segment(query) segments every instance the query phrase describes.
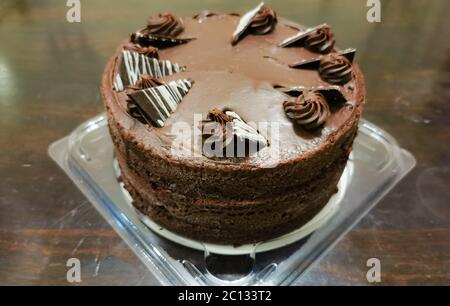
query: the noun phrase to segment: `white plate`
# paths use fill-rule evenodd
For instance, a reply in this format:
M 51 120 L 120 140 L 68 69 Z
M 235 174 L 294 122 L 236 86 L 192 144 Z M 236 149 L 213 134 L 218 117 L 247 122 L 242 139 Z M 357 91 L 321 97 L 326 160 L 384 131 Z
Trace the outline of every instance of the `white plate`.
M 169 240 L 184 246 L 198 250 L 223 255 L 239 255 L 263 252 L 273 250 L 291 244 L 308 236 L 322 226 L 336 213 L 343 198 L 347 187 L 349 178 L 351 177 L 353 166 L 352 158 L 350 158 L 338 184 L 338 192 L 331 197 L 329 201 L 319 213 L 312 219 L 300 228 L 282 236 L 266 241 L 254 244 L 247 244 L 239 246 L 214 244 L 210 243 L 206 243 L 188 238 L 175 233 L 161 226 L 145 215 L 136 210 L 141 221 L 154 232 Z M 121 182 L 120 184 L 122 191 L 128 204 L 132 207 L 132 198 Z M 114 167 L 118 177 L 120 174 L 120 169 L 115 159 L 114 161 Z

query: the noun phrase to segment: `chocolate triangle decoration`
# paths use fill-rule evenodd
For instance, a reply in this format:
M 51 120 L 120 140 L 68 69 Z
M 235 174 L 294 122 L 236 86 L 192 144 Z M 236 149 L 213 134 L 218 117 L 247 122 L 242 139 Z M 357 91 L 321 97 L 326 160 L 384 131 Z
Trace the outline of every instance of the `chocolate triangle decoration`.
M 134 86 L 141 75 L 145 74 L 155 78 L 159 78 L 183 71 L 184 67 L 166 60 L 161 61 L 157 59 L 146 56 L 133 51 L 123 50 L 122 53 L 123 54 L 118 73 L 114 80 L 114 89 L 117 91 L 123 91 L 128 86 Z
M 243 120 L 241 118 L 237 113 L 230 111 L 226 111 L 225 114 L 231 117 L 233 125 L 232 126 L 234 135 L 241 141 L 248 141 L 253 143 L 258 144 L 258 146 L 264 147 L 268 145 L 267 139 L 263 136 L 255 129 L 249 125 Z
M 294 45 L 292 44 L 296 44 L 300 45 L 308 36 L 310 34 L 319 29 L 324 27 L 328 27 L 328 25 L 327 24 L 323 24 L 318 26 L 301 31 L 294 35 L 283 40 L 279 45 L 279 47 L 288 47 Z
M 172 47 L 186 43 L 196 38 L 176 38 L 162 35 L 152 34 L 147 34 L 139 31 L 132 34 L 131 37 L 131 41 L 145 47 L 151 46 L 161 49 Z
M 141 111 L 145 117 L 150 122 L 157 127 L 163 127 L 165 122 L 171 115 L 174 112 L 184 96 L 188 93 L 193 84 L 192 80 L 184 79 L 174 80 L 166 84 L 133 92 L 128 95 L 132 101 Z
M 268 140 L 255 129 L 249 125 L 236 113 L 232 111 L 224 111 L 221 117 L 226 119 L 217 121 L 211 120 L 203 121 L 202 135 L 204 139 L 203 146 L 203 154 L 208 157 L 245 157 L 253 154 L 265 147 L 269 145 Z
M 311 69 L 311 70 L 319 68 L 321 59 L 328 55 L 324 55 L 313 59 L 308 60 L 304 60 L 290 65 L 288 66 L 292 68 L 303 69 Z M 356 49 L 350 48 L 342 51 L 336 52 L 337 55 L 341 55 L 347 58 L 351 63 L 353 62 L 356 51 Z
M 248 12 L 243 16 L 241 18 L 233 34 L 232 43 L 232 44 L 236 44 L 239 39 L 241 36 L 245 31 L 250 24 L 252 20 L 258 13 L 264 5 L 264 2 L 261 2 L 257 7 L 252 10 Z
M 339 86 L 323 86 L 311 87 L 297 86 L 291 87 L 275 86 L 275 88 L 284 93 L 292 97 L 297 97 L 301 95 L 305 91 L 317 91 L 324 95 L 325 98 L 329 104 L 339 105 L 345 103 L 347 100 L 341 91 Z

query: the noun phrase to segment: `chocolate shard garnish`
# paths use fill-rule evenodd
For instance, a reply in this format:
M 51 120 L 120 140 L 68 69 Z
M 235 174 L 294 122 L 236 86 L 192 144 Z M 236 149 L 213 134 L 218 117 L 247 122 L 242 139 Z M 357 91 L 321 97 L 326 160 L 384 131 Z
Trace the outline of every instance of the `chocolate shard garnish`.
M 327 55 L 321 56 L 315 59 L 305 61 L 291 65 L 290 66 L 291 68 L 304 69 L 317 69 L 320 76 L 322 80 L 330 84 L 337 85 L 344 85 L 353 79 L 353 71 L 352 62 L 354 58 L 355 53 L 355 49 L 348 49 L 343 51 L 331 53 Z
M 327 24 L 323 24 L 318 26 L 301 31 L 294 35 L 289 37 L 282 41 L 279 45 L 279 47 L 289 47 L 293 45 L 301 45 L 302 43 L 308 35 L 316 30 L 325 26 L 327 26 Z
M 242 36 L 248 32 L 258 35 L 263 35 L 269 33 L 274 29 L 277 22 L 277 17 L 275 11 L 268 7 L 264 5 L 264 2 L 261 2 L 258 6 L 241 17 L 237 26 L 233 34 L 231 43 L 234 45 L 238 43 Z
M 166 84 L 133 92 L 128 95 L 131 100 L 142 112 L 145 117 L 156 127 L 163 127 L 165 122 L 176 109 L 179 103 L 181 103 L 182 99 L 189 91 L 193 84 L 193 81 L 186 79 L 181 79 L 169 82 Z
M 341 91 L 339 86 L 323 86 L 309 87 L 299 86 L 287 87 L 275 85 L 274 88 L 292 97 L 298 97 L 305 92 L 313 91 L 321 93 L 325 98 L 329 105 L 339 105 L 343 104 L 348 101 Z
M 232 43 L 232 44 L 236 44 L 240 37 L 245 31 L 250 24 L 252 19 L 257 15 L 260 10 L 264 5 L 263 1 L 259 5 L 252 10 L 248 12 L 243 16 L 241 18 L 233 34 Z
M 331 31 L 330 27 L 326 23 L 318 26 L 301 31 L 294 35 L 285 39 L 285 40 L 278 45 L 282 47 L 302 46 L 313 52 L 322 53 L 328 53 L 332 51 L 335 43 L 334 36 Z
M 288 66 L 292 68 L 303 69 L 318 69 L 320 65 L 320 61 L 330 55 L 321 55 L 321 56 L 309 60 L 305 60 L 292 64 Z M 356 51 L 355 49 L 350 48 L 345 50 L 333 53 L 331 54 L 341 55 L 343 56 L 352 63 L 353 62 Z
M 128 112 L 131 116 L 139 121 L 144 124 L 152 125 L 151 121 L 150 119 L 146 117 L 145 113 L 140 109 L 138 105 L 136 105 L 133 101 L 129 100 L 128 99 L 127 104 Z
M 187 38 L 178 38 L 157 34 L 144 33 L 144 32 L 139 31 L 131 34 L 131 41 L 142 46 L 147 47 L 151 47 L 149 46 L 155 47 L 160 49 L 167 48 L 183 44 L 195 39 L 191 37 Z
M 217 109 L 209 110 L 207 117 L 208 119 L 202 122 L 203 154 L 208 157 L 245 157 L 253 154 L 265 147 L 269 144 L 267 139 L 263 136 L 254 128 L 249 125 L 236 113 L 232 111 L 224 111 Z
M 119 71 L 114 80 L 114 87 L 116 91 L 123 91 L 126 87 L 135 85 L 141 75 L 148 75 L 155 78 L 159 78 L 183 71 L 184 67 L 166 60 L 160 61 L 158 60 L 133 51 L 123 50 L 122 55 L 122 59 L 120 64 Z
M 260 149 L 268 145 L 267 139 L 263 136 L 255 129 L 249 125 L 243 120 L 241 118 L 237 113 L 230 111 L 226 111 L 225 114 L 233 118 L 233 132 L 236 137 L 241 141 L 248 141 L 257 144 Z

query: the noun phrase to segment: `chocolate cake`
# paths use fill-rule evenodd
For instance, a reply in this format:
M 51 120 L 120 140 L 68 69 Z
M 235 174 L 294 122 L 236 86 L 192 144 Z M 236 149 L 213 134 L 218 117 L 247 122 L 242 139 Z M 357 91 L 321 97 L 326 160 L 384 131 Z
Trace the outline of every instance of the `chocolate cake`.
M 134 206 L 161 226 L 181 235 L 198 240 L 222 244 L 241 244 L 268 240 L 301 227 L 322 209 L 337 190 L 337 185 L 348 159 L 365 99 L 365 91 L 362 73 L 353 62 L 355 49 L 336 49 L 334 36 L 329 26 L 325 24 L 310 28 L 277 17 L 273 9 L 261 4 L 243 15 L 206 12 L 182 19 L 168 12 L 150 18 L 144 28 L 134 33 L 120 45 L 106 66 L 101 88 L 116 156 L 121 170 L 121 179 L 132 197 Z

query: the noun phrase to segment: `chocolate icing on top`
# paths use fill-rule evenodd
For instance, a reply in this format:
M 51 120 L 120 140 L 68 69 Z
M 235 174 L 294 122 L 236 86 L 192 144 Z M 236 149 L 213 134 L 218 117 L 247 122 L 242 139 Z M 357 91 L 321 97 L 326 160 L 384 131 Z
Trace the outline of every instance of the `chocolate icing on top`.
M 307 130 L 311 130 L 316 129 L 322 126 L 330 115 L 330 110 L 327 102 L 324 96 L 318 91 L 305 91 L 296 99 L 289 99 L 283 103 L 284 110 L 287 116 L 301 126 Z
M 324 26 L 317 29 L 313 32 L 308 35 L 305 39 L 304 44 L 307 49 L 313 52 L 322 53 L 328 53 L 333 50 L 335 42 L 333 34 L 329 26 Z
M 127 94 L 122 92 L 114 93 L 114 102 L 108 103 L 117 119 L 139 141 L 161 156 L 172 155 L 170 148 L 173 142 L 173 129 L 179 121 L 194 125 L 197 113 L 206 115 L 212 108 L 225 109 L 232 109 L 248 122 L 258 123 L 265 122 L 277 122 L 279 126 L 279 154 L 273 154 L 272 149 L 277 150 L 275 145 L 269 146 L 254 156 L 250 156 L 246 161 L 247 165 L 271 164 L 311 152 L 328 142 L 329 138 L 345 129 L 349 121 L 354 119 L 360 111 L 364 96 L 364 86 L 362 74 L 357 66 L 353 66 L 354 78 L 344 87 L 340 88 L 346 100 L 354 106 L 353 110 L 343 107 L 333 111 L 324 124 L 321 133 L 311 133 L 301 128 L 294 129 L 291 120 L 286 115 L 282 106 L 287 96 L 272 86 L 276 83 L 288 87 L 301 85 L 307 88 L 330 85 L 320 78 L 316 70 L 289 68 L 288 64 L 312 58 L 310 51 L 300 48 L 281 48 L 277 46 L 280 41 L 297 33 L 303 26 L 292 27 L 293 23 L 280 18 L 274 30 L 264 36 L 249 35 L 236 47 L 230 46 L 230 34 L 236 27 L 240 17 L 225 14 L 219 14 L 208 18 L 207 22 L 200 23 L 191 17 L 183 19 L 185 29 L 182 36 L 198 38 L 188 43 L 171 48 L 159 49 L 159 55 L 163 59 L 186 66 L 186 70 L 173 75 L 160 78 L 162 82 L 184 78 L 195 79 L 195 85 L 183 99 L 175 112 L 166 120 L 164 127 L 149 130 L 147 125 L 137 124 L 135 120 L 125 115 Z M 115 55 L 115 61 L 107 67 L 108 82 L 103 86 L 110 89 L 109 79 L 113 78 L 120 66 L 122 52 L 120 48 Z M 177 158 L 192 160 L 192 152 L 177 152 Z M 192 149 L 198 156 L 202 156 L 201 143 L 194 143 Z M 206 158 L 200 158 L 198 162 L 207 163 L 212 161 Z M 261 131 L 272 144 L 273 138 Z M 347 89 L 351 85 L 353 90 Z
M 184 29 L 184 25 L 182 20 L 178 17 L 172 13 L 161 13 L 156 17 L 152 17 L 148 20 L 147 24 L 147 28 L 143 30 L 143 34 L 152 34 L 165 36 L 170 37 L 175 37 L 181 33 Z
M 213 16 L 217 16 L 219 14 L 209 11 L 210 10 L 205 10 L 199 13 L 194 15 L 193 18 L 199 21 L 199 22 L 203 22 L 206 19 Z
M 349 82 L 352 78 L 352 64 L 345 56 L 333 53 L 328 55 L 321 58 L 319 67 L 318 71 L 321 78 L 325 81 L 331 84 L 343 85 Z

